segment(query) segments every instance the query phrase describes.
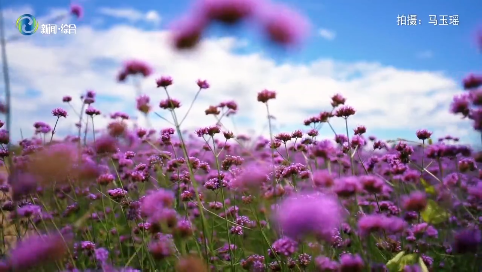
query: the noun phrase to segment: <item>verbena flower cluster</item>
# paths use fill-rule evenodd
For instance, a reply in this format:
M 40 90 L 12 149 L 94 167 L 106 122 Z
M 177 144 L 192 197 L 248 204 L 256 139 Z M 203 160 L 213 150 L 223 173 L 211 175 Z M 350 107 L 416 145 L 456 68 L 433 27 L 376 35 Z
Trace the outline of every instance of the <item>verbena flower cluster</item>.
M 255 138 L 248 135 L 237 135 L 223 125 L 239 110 L 235 101 L 219 101 L 206 107 L 204 114 L 213 116 L 213 125 L 190 132 L 183 131 L 182 125 L 197 97 L 212 88 L 206 79 L 195 82 L 198 89 L 191 104 L 176 99 L 176 93 L 169 90 L 177 79 L 162 75 L 152 84 L 165 94 L 163 101 L 153 101 L 136 85 L 136 109 L 148 118 L 157 111 L 163 111 L 171 117 L 165 120 L 171 125 L 161 128 L 128 127 L 129 114 L 121 112 L 111 113 L 109 124 L 96 135 L 96 117 L 102 112 L 95 108 L 96 92 L 89 89 L 81 98 L 82 110 L 57 108 L 51 111 L 55 121 L 52 127 L 44 121 L 34 122 L 35 135 L 12 144 L 7 129 L 0 130 L 0 156 L 5 170 L 0 176 L 2 222 L 0 271 L 324 271 L 358 272 L 366 271 L 479 271 L 482 266 L 481 236 L 482 210 L 482 154 L 459 142 L 457 137 L 447 136 L 434 141 L 430 131 L 423 129 L 413 132 L 418 141 L 401 140 L 385 141 L 366 135 L 369 129 L 364 126 L 352 127 L 349 121 L 357 112 L 340 93 L 331 97 L 332 108 L 299 122 L 305 129 L 272 134 L 270 104 L 276 103 L 277 92 L 263 89 L 253 101 L 266 108 L 271 136 Z M 216 20 L 230 25 L 268 12 L 266 5 L 258 1 L 227 0 L 223 1 L 203 0 L 195 10 L 198 16 L 191 17 L 175 35 L 176 46 L 183 49 L 196 45 L 207 22 Z M 469 75 L 462 84 L 469 91 L 454 98 L 450 111 L 473 120 L 474 130 L 482 130 L 482 111 L 481 76 Z M 298 26 L 289 20 L 298 20 L 284 9 L 278 10 L 273 6 L 261 22 L 272 39 L 283 44 L 293 42 L 298 36 Z M 125 62 L 117 78 L 120 83 L 133 78 L 137 82 L 154 73 L 149 64 L 136 60 Z M 78 132 L 61 140 L 53 139 L 57 125 L 66 118 L 76 118 Z M 341 118 L 345 124 L 343 131 L 335 131 L 331 123 L 334 118 Z M 317 136 L 322 128 L 333 131 L 332 139 L 321 139 Z M 79 6 L 73 6 L 71 12 L 79 18 L 83 12 Z M 177 109 L 189 105 L 186 116 L 178 115 Z M 68 107 L 73 98 L 66 95 L 62 100 Z

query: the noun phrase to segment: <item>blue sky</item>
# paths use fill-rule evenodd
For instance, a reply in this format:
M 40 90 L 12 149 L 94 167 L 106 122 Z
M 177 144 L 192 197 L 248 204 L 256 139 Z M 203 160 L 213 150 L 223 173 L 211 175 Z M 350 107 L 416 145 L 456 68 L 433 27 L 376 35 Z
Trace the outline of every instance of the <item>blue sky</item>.
M 422 70 L 442 70 L 459 79 L 468 72 L 479 69 L 481 57 L 477 52 L 475 41 L 475 28 L 482 26 L 482 2 L 477 0 L 452 1 L 448 0 L 404 1 L 386 1 L 382 0 L 364 1 L 355 0 L 333 1 L 286 0 L 281 2 L 294 7 L 307 16 L 313 25 L 312 34 L 302 51 L 295 54 L 272 56 L 284 60 L 303 62 L 318 57 L 328 57 L 346 61 L 360 60 L 367 61 L 378 61 L 384 64 L 404 68 Z M 88 0 L 79 2 L 86 8 L 85 21 L 93 18 L 92 9 L 100 7 L 133 8 L 146 11 L 153 9 L 162 14 L 164 26 L 181 14 L 189 7 L 191 1 L 182 0 L 172 1 L 111 1 Z M 41 13 L 47 12 L 49 8 L 67 6 L 69 1 L 58 0 L 36 1 L 23 1 L 15 0 L 15 5 L 29 4 Z M 452 25 L 445 26 L 429 24 L 429 15 L 459 15 L 459 26 Z M 415 26 L 397 26 L 397 15 L 417 15 L 422 24 Z M 316 33 L 320 27 L 335 32 L 335 40 L 328 42 Z M 227 34 L 220 31 L 212 31 L 215 36 Z M 252 37 L 247 33 L 240 32 L 241 36 Z M 116 23 L 114 18 L 111 23 Z
M 333 60 L 337 63 L 376 63 L 388 69 L 392 67 L 402 71 L 442 73 L 445 78 L 453 80 L 458 83 L 468 73 L 480 69 L 481 56 L 478 52 L 475 41 L 475 30 L 482 25 L 482 2 L 474 0 L 454 1 L 445 0 L 441 1 L 428 0 L 424 1 L 383 1 L 379 0 L 367 1 L 352 0 L 338 1 L 326 1 L 286 0 L 281 2 L 294 7 L 307 16 L 312 26 L 311 33 L 301 50 L 294 52 L 284 52 L 267 47 L 254 31 L 235 31 L 214 27 L 209 32 L 209 37 L 236 36 L 250 41 L 248 45 L 241 48 L 233 49 L 233 53 L 240 54 L 261 53 L 267 58 L 278 64 L 307 65 L 315 59 Z M 76 22 L 78 26 L 92 26 L 99 31 L 110 29 L 119 24 L 124 24 L 144 30 L 156 30 L 163 29 L 189 7 L 190 1 L 181 0 L 173 1 L 103 1 L 87 0 L 78 2 L 85 7 L 85 16 L 82 21 Z M 139 20 L 133 21 L 107 16 L 102 16 L 102 24 L 95 24 L 101 15 L 100 8 L 132 9 L 142 12 L 157 11 L 161 18 L 160 25 L 153 26 L 151 22 Z M 29 6 L 35 10 L 35 16 L 41 16 L 56 8 L 67 7 L 71 2 L 59 0 L 37 1 L 23 1 L 15 0 L 10 7 Z M 459 25 L 437 26 L 429 24 L 430 15 L 459 15 Z M 387 129 L 377 127 L 374 132 L 384 134 L 388 139 L 396 136 L 407 137 L 414 133 L 403 128 Z M 414 26 L 397 26 L 398 15 L 416 15 L 422 24 Z M 434 110 L 435 114 L 442 108 L 446 111 L 450 99 L 444 103 L 439 103 Z M 372 103 L 385 103 L 375 97 L 370 97 Z M 431 95 L 430 91 L 438 92 L 434 90 L 427 90 L 426 95 Z M 338 90 L 330 90 L 329 96 Z M 412 103 L 412 100 L 399 103 Z M 319 88 L 314 85 L 307 88 Z M 392 91 L 388 87 L 387 94 Z

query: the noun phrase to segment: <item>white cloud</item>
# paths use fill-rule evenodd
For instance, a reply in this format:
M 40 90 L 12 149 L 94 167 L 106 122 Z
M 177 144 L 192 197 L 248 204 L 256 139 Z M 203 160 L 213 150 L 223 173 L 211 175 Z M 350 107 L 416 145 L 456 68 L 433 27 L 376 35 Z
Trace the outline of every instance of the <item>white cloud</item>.
M 433 53 L 433 52 L 429 50 L 424 50 L 426 51 L 422 51 L 417 54 L 417 57 L 421 59 L 427 59 L 432 58 L 434 54 Z
M 32 132 L 32 124 L 36 121 L 55 122 L 50 112 L 54 107 L 68 107 L 60 102 L 63 95 L 71 95 L 76 99 L 84 90 L 93 89 L 103 98 L 95 106 L 105 113 L 117 111 L 133 111 L 135 107 L 135 94 L 132 84 L 119 84 L 114 80 L 123 60 L 134 58 L 148 61 L 155 69 L 155 74 L 142 82 L 143 91 L 149 95 L 157 112 L 169 116 L 157 107 L 160 100 L 165 98 L 164 93 L 155 87 L 154 79 L 162 74 L 174 77 L 174 84 L 170 90 L 173 97 L 182 101 L 183 105 L 178 114 L 183 116 L 197 89 L 195 82 L 198 78 L 209 80 L 212 87 L 203 91 L 183 126 L 187 128 L 196 128 L 214 124 L 214 119 L 204 114 L 206 107 L 228 100 L 235 100 L 239 105 L 239 114 L 235 116 L 236 130 L 230 122 L 226 122 L 227 127 L 238 132 L 254 131 L 266 134 L 266 107 L 256 101 L 256 93 L 266 88 L 277 91 L 278 97 L 270 103 L 270 113 L 276 116 L 274 124 L 278 131 L 302 128 L 303 120 L 319 112 L 330 108 L 330 96 L 338 92 L 347 97 L 347 104 L 357 109 L 357 114 L 348 121 L 352 127 L 361 124 L 367 126 L 369 134 L 371 130 L 397 131 L 402 130 L 415 131 L 423 127 L 444 134 L 465 137 L 470 128 L 467 122 L 449 114 L 448 109 L 452 96 L 461 91 L 458 83 L 441 73 L 428 71 L 411 71 L 369 62 L 354 62 L 348 63 L 330 59 L 318 59 L 306 64 L 277 63 L 260 53 L 240 54 L 235 52 L 240 43 L 234 38 L 213 39 L 204 41 L 195 52 L 181 54 L 170 49 L 167 31 L 148 31 L 125 25 L 116 25 L 109 29 L 97 29 L 82 24 L 77 30 L 77 34 L 69 36 L 38 36 L 33 39 L 23 39 L 9 45 L 8 50 L 14 97 L 14 125 L 12 134 L 18 136 L 21 128 L 25 136 Z M 68 108 L 71 117 L 60 122 L 60 127 L 65 131 L 76 132 L 73 124 L 77 121 L 72 110 Z M 170 125 L 152 115 L 151 124 L 157 129 Z M 344 132 L 344 122 L 336 119 L 333 124 L 338 133 Z M 40 97 L 33 98 L 28 95 L 29 90 L 40 91 Z M 97 127 L 105 125 L 107 120 L 97 120 Z M 323 128 L 323 134 L 332 137 L 328 128 Z M 147 126 L 144 118 L 139 118 L 140 126 Z
M 161 17 L 156 11 L 152 10 L 145 12 L 141 12 L 137 10 L 129 8 L 111 8 L 105 7 L 99 9 L 98 12 L 104 15 L 113 17 L 117 18 L 126 19 L 132 22 L 143 21 L 149 22 L 157 25 L 161 22 Z
M 320 28 L 318 32 L 321 37 L 327 40 L 334 40 L 336 36 L 336 32 L 324 28 Z

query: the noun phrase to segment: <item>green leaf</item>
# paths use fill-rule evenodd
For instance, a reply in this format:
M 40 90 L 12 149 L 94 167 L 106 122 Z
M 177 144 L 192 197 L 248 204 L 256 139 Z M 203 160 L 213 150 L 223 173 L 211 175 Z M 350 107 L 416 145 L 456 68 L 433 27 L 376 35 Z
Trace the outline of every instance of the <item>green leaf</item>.
M 404 270 L 405 266 L 415 264 L 417 260 L 417 255 L 415 254 L 411 254 L 405 255 L 405 251 L 400 251 L 395 257 L 388 261 L 386 265 L 389 272 L 401 272 Z
M 412 265 L 416 263 L 417 261 L 417 255 L 415 254 L 408 254 L 403 256 L 400 261 L 399 272 L 402 272 L 407 265 Z
M 435 195 L 436 193 L 434 186 L 431 185 L 426 181 L 422 178 L 421 177 L 420 181 L 425 190 L 426 193 L 429 194 Z
M 388 261 L 386 265 L 389 272 L 398 272 L 400 269 L 400 262 L 402 258 L 405 254 L 405 251 L 400 251 L 395 257 Z
M 449 214 L 433 200 L 429 199 L 425 210 L 421 212 L 421 216 L 424 221 L 430 224 L 437 224 L 441 223 L 445 221 L 449 218 Z
M 423 272 L 429 272 L 429 271 L 422 258 L 420 256 L 418 262 L 420 267 L 422 271 Z
M 433 141 L 430 137 L 428 140 L 428 144 L 431 145 L 433 144 Z

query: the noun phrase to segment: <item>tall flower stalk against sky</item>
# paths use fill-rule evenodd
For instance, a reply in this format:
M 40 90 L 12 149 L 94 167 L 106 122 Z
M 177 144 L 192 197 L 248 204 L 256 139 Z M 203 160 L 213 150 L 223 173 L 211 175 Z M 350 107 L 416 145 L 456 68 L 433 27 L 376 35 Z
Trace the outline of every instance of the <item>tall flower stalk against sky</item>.
M 64 110 L 60 108 L 57 108 L 52 111 L 53 116 L 57 117 L 56 121 L 55 122 L 54 128 L 52 130 L 51 135 L 50 142 L 52 142 L 58 122 L 60 118 L 61 117 L 66 118 L 67 116 L 67 112 Z
M 200 80 L 200 78 L 197 82 L 197 84 L 199 88 L 194 97 L 185 115 L 180 122 L 179 125 L 183 125 L 182 124 L 189 114 L 198 96 L 203 89 L 207 89 L 210 87 L 209 83 L 205 80 Z
M 148 115 L 150 111 L 150 105 L 148 108 L 149 98 L 143 94 L 142 89 L 142 80 L 149 76 L 153 73 L 153 68 L 149 64 L 145 62 L 140 60 L 133 59 L 128 61 L 124 62 L 123 66 L 117 76 L 118 82 L 125 82 L 128 78 L 131 79 L 134 86 L 134 89 L 138 98 L 137 101 L 137 107 L 143 114 L 145 118 L 147 124 L 150 129 L 152 126 Z
M 85 110 L 86 115 L 90 116 L 92 124 L 92 134 L 94 143 L 95 145 L 95 134 L 96 134 L 94 122 L 94 116 L 99 115 L 102 113 L 98 110 L 90 106 Z M 84 142 L 87 136 L 87 132 L 85 133 L 84 140 Z M 88 126 L 86 124 L 86 131 L 87 131 Z
M 181 143 L 181 148 L 184 156 L 187 160 L 186 163 L 188 167 L 189 175 L 194 189 L 198 207 L 201 218 L 202 229 L 205 237 L 207 236 L 207 222 L 204 213 L 204 207 L 201 201 L 197 183 L 191 163 L 188 158 L 189 158 L 189 154 L 187 148 L 186 142 L 184 140 L 179 121 L 176 114 L 175 109 L 180 107 L 180 103 L 177 101 L 171 98 L 167 88 L 168 86 L 172 85 L 173 81 L 171 77 L 162 77 L 156 80 L 157 88 L 162 87 L 165 92 L 167 97 L 167 101 L 161 101 L 160 107 L 170 110 L 171 114 L 176 131 L 178 137 Z M 210 259 L 210 254 L 213 254 L 212 249 L 205 238 L 202 242 L 204 246 L 206 259 Z
M 345 123 L 346 132 L 348 147 L 348 155 L 349 153 L 351 167 L 352 175 L 355 175 L 355 167 L 353 161 L 353 150 L 350 144 L 350 138 L 348 126 L 348 117 L 355 114 L 355 110 L 352 107 L 348 106 L 342 106 L 336 110 L 334 114 L 336 117 L 340 117 L 344 119 Z
M 276 92 L 274 91 L 265 90 L 259 92 L 257 98 L 258 102 L 264 103 L 266 108 L 268 125 L 270 138 L 271 152 L 271 158 L 273 171 L 273 173 L 275 168 L 274 159 L 274 152 L 275 152 L 272 125 L 272 117 L 270 113 L 268 102 L 269 100 L 276 99 Z M 273 186 L 276 182 L 276 178 L 275 177 L 273 180 Z
M 424 153 L 425 149 L 425 141 L 430 139 L 432 132 L 430 132 L 424 129 L 420 130 L 419 129 L 416 133 L 417 138 L 421 140 L 422 140 L 422 154 Z M 421 173 L 423 173 L 424 169 L 424 156 L 422 156 L 421 161 Z

